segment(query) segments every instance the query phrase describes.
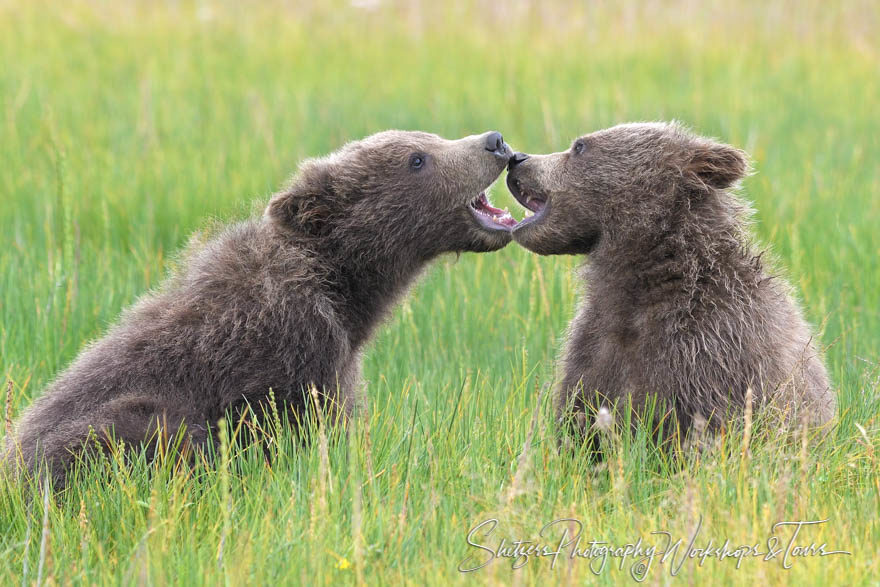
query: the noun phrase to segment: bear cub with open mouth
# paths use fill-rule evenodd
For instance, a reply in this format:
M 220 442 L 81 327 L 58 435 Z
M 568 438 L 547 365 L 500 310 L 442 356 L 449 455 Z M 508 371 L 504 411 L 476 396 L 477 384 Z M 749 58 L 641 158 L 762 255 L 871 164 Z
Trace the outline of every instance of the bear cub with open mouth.
M 682 431 L 697 423 L 715 428 L 743 411 L 750 388 L 755 405 L 773 403 L 788 421 L 805 417 L 815 426 L 828 422 L 835 413 L 835 398 L 812 334 L 783 278 L 768 273 L 746 230 L 748 208 L 731 190 L 748 172 L 747 156 L 738 149 L 694 135 L 676 123 L 623 124 L 578 138 L 566 152 L 543 155 L 516 154 L 511 160 L 507 183 L 516 200 L 533 213 L 513 229 L 514 241 L 539 254 L 589 254 L 584 276 L 588 287 L 568 331 L 562 378 L 555 395 L 556 416 L 567 429 L 583 432 L 593 423 L 596 409 L 631 404 L 641 411 L 653 398 L 672 410 Z
M 154 450 L 160 423 L 164 434 L 174 434 L 183 422 L 189 446 L 206 444 L 211 427 L 227 412 L 237 413 L 249 405 L 260 415 L 272 389 L 275 398 L 297 416 L 307 407 L 309 389 L 316 389 L 337 415 L 345 416 L 365 402 L 360 380 L 362 350 L 381 321 L 429 261 L 446 252 L 490 252 L 508 245 L 513 218 L 490 204 L 485 192 L 505 168 L 513 152 L 495 131 L 451 141 L 423 132 L 386 131 L 349 144 L 327 157 L 306 161 L 290 185 L 272 198 L 263 216 L 234 225 L 189 253 L 181 269 L 157 293 L 146 296 L 102 338 L 88 346 L 35 402 L 13 429 L 0 461 L 20 463 L 33 473 L 45 459 L 57 489 L 65 485 L 67 469 L 87 444 L 105 450 L 111 439 Z

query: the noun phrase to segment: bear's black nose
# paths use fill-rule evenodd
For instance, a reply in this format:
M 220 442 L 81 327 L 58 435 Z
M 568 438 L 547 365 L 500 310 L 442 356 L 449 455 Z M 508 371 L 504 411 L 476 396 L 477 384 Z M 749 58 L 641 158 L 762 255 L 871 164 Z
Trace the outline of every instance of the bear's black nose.
M 486 139 L 486 150 L 499 153 L 503 151 L 505 147 L 502 134 L 496 131 L 492 131 L 487 134 Z
M 516 152 L 510 159 L 509 163 L 509 167 L 512 168 L 520 163 L 521 163 L 529 158 L 529 155 L 521 152 Z

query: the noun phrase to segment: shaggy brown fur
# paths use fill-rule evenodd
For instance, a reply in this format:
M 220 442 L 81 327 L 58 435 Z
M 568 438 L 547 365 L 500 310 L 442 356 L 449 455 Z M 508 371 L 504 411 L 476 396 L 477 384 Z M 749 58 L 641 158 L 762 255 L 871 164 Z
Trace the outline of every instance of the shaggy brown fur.
M 23 416 L 6 444 L 6 463 L 17 453 L 31 472 L 45 457 L 57 487 L 63 485 L 65 472 L 93 429 L 100 444 L 112 437 L 135 447 L 154 435 L 159 421 L 173 433 L 185 422 L 188 442 L 197 446 L 206 441 L 210 427 L 226 413 L 265 402 L 269 389 L 295 413 L 305 408 L 303 391 L 313 385 L 324 394 L 324 400 L 347 414 L 365 402 L 360 382 L 361 352 L 379 323 L 427 263 L 444 252 L 495 251 L 510 242 L 509 217 L 494 222 L 482 194 L 505 167 L 512 152 L 496 132 L 449 141 L 427 133 L 387 131 L 347 145 L 328 157 L 306 161 L 290 185 L 271 199 L 263 217 L 236 224 L 188 255 L 181 270 L 157 293 L 147 296 L 124 314 L 118 325 L 80 354 Z
M 589 288 L 569 329 L 561 384 L 558 388 L 555 405 L 559 420 L 582 429 L 590 422 L 587 408 L 598 404 L 617 405 L 631 398 L 634 408 L 643 409 L 652 397 L 672 407 L 682 427 L 704 417 L 716 425 L 742 411 L 748 387 L 752 388 L 756 405 L 772 398 L 780 408 L 808 408 L 812 423 L 821 424 L 833 418 L 836 401 L 810 331 L 784 280 L 767 274 L 743 226 L 747 209 L 730 190 L 747 172 L 747 158 L 743 151 L 693 135 L 677 124 L 625 124 L 579 138 L 567 152 L 536 156 L 514 155 L 507 182 L 516 199 L 537 214 L 519 224 L 512 233 L 516 242 L 539 254 L 590 254 L 584 275 Z

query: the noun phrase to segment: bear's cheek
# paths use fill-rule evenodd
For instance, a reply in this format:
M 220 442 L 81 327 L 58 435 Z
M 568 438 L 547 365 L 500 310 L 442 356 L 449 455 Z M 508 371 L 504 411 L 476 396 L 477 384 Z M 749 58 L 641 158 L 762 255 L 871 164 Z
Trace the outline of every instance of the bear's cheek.
M 570 186 L 560 193 L 556 200 L 559 209 L 564 218 L 570 222 L 574 222 L 580 225 L 585 224 L 593 224 L 604 215 L 609 202 L 608 196 L 588 185 Z
M 530 231 L 524 231 L 521 238 L 521 244 L 540 254 L 577 254 L 586 253 L 595 239 L 598 225 L 596 203 L 581 193 L 562 191 L 552 195 L 549 200 L 549 209 L 546 217 L 536 222 Z

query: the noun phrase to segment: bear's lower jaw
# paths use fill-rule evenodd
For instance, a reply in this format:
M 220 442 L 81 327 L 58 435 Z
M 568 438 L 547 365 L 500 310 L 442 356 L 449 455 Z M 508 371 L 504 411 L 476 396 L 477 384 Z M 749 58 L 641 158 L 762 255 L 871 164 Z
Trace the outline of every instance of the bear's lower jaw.
M 526 188 L 520 180 L 515 178 L 509 173 L 507 180 L 508 189 L 520 205 L 527 209 L 524 218 L 512 228 L 513 231 L 535 222 L 544 216 L 549 208 L 549 200 L 543 193 L 537 194 Z
M 472 215 L 483 228 L 490 230 L 500 230 L 509 232 L 513 227 L 517 225 L 517 221 L 511 216 L 507 210 L 498 209 L 491 205 L 484 191 L 468 204 L 468 208 Z

